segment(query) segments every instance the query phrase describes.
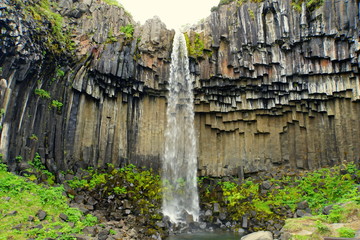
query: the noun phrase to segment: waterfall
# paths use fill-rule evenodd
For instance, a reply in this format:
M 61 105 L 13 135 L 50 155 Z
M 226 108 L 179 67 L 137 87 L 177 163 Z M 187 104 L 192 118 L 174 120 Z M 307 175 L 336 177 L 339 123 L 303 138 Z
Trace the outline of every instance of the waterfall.
M 192 82 L 190 77 L 189 66 L 186 43 L 184 35 L 177 31 L 174 38 L 171 58 L 170 75 L 168 88 L 167 123 L 165 134 L 165 150 L 162 169 L 163 197 L 163 203 L 162 208 L 164 215 L 168 216 L 173 223 L 185 222 L 190 215 L 192 216 L 194 221 L 197 221 L 199 217 L 199 200 L 197 188 L 197 166 L 196 143 L 194 124 L 194 116 L 193 101 Z

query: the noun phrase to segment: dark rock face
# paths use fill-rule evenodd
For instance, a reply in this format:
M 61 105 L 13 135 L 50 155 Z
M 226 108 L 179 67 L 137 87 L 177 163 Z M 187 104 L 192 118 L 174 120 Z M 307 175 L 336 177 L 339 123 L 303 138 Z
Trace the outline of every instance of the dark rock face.
M 326 1 L 322 7 L 311 13 L 304 8 L 300 13 L 292 8 L 290 0 L 284 1 L 269 0 L 257 4 L 250 2 L 240 6 L 235 3 L 222 6 L 201 24 L 188 32 L 190 40 L 198 37 L 203 44 L 203 55 L 190 59 L 190 66 L 195 85 L 196 126 L 198 134 L 198 154 L 200 175 L 241 175 L 283 166 L 291 168 L 311 169 L 326 165 L 336 164 L 343 160 L 358 161 L 360 146 L 358 117 L 360 113 L 359 103 L 358 44 L 358 5 L 355 0 L 343 1 Z M 75 54 L 71 55 L 67 52 L 59 53 L 49 50 L 38 36 L 49 31 L 49 26 L 41 24 L 11 0 L 0 2 L 0 28 L 0 107 L 2 111 L 0 115 L 1 130 L 0 151 L 12 170 L 21 170 L 21 165 L 14 160 L 21 155 L 24 162 L 32 159 L 37 151 L 41 155 L 43 163 L 52 171 L 83 168 L 89 166 L 103 166 L 108 163 L 119 166 L 131 163 L 158 169 L 163 152 L 164 131 L 166 120 L 166 89 L 174 31 L 167 30 L 165 26 L 158 18 L 151 19 L 139 27 L 124 9 L 97 1 L 85 0 L 59 0 L 55 12 L 61 14 L 64 22 L 76 47 Z M 50 100 L 35 94 L 35 89 L 44 89 L 51 94 Z M 130 38 L 121 29 L 130 25 L 135 30 Z M 60 101 L 64 106 L 53 107 L 53 100 Z M 35 4 L 30 0 L 25 0 L 24 4 Z
M 196 82 L 196 116 L 199 132 L 199 165 L 204 175 L 235 175 L 239 173 L 239 168 L 248 173 L 271 169 L 280 165 L 292 168 L 309 169 L 338 163 L 343 160 L 358 161 L 359 144 L 351 140 L 358 137 L 359 126 L 356 122 L 359 115 L 358 28 L 358 7 L 356 1 L 325 1 L 323 6 L 311 13 L 304 8 L 300 14 L 291 7 L 291 1 L 265 1 L 261 4 L 247 3 L 240 6 L 235 3 L 223 6 L 193 31 L 199 32 L 206 51 L 211 53 L 192 61 L 192 69 Z
M 138 26 L 122 8 L 93 1 L 75 1 L 67 0 L 59 1 L 58 8 L 53 11 L 63 14 L 65 25 L 73 28 L 74 41 L 77 45 L 76 56 L 50 54 L 43 54 L 46 49 L 36 38 L 38 23 L 11 0 L 1 3 L 0 25 L 2 30 L 0 38 L 0 65 L 2 69 L 0 89 L 1 127 L 1 138 L 0 147 L 3 158 L 13 171 L 20 168 L 14 159 L 20 155 L 25 162 L 32 159 L 37 151 L 41 155 L 43 163 L 52 171 L 71 169 L 75 170 L 89 166 L 102 166 L 109 162 L 118 166 L 130 163 L 129 159 L 134 159 L 133 164 L 157 168 L 163 148 L 162 144 L 165 113 L 165 82 L 169 73 L 169 62 L 173 32 L 166 29 L 164 24 L 157 18 L 148 20 L 144 26 Z M 135 29 L 132 37 L 126 36 L 120 29 L 126 25 Z M 35 89 L 44 89 L 51 95 L 50 100 L 35 94 Z M 52 106 L 52 100 L 60 101 L 64 106 L 57 108 Z M 59 70 L 64 72 L 64 76 L 59 76 Z M 73 13 L 74 8 L 82 14 Z M 33 4 L 30 0 L 24 3 Z

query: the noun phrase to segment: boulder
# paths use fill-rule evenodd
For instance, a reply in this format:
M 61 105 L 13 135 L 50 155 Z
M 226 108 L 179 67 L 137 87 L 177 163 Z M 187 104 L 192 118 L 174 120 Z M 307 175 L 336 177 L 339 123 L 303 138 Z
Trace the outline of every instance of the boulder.
M 239 240 L 273 240 L 273 236 L 271 232 L 267 231 L 258 231 L 260 232 L 255 232 L 244 236 Z

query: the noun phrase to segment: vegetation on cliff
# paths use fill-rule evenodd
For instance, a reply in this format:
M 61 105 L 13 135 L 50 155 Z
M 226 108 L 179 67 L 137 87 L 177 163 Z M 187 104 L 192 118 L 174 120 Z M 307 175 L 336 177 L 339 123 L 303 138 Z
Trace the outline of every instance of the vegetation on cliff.
M 19 9 L 23 9 L 25 17 L 31 16 L 35 21 L 36 26 L 32 29 L 35 31 L 39 41 L 44 43 L 48 50 L 55 54 L 59 54 L 65 51 L 71 51 L 75 49 L 75 44 L 71 38 L 71 29 L 65 27 L 64 22 L 64 18 L 57 12 L 52 9 L 57 8 L 57 2 L 49 0 L 32 1 L 32 0 L 23 1 L 17 0 L 12 0 L 16 5 Z

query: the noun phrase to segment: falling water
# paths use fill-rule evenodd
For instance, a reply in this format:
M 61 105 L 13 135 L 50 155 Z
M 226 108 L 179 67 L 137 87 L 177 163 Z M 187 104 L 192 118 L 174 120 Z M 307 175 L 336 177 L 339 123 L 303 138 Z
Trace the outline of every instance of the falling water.
M 176 32 L 174 39 L 171 58 L 172 60 L 170 68 L 169 90 L 167 110 L 167 125 L 165 133 L 165 150 L 163 162 L 163 167 L 162 180 L 164 189 L 162 206 L 164 215 L 168 216 L 173 223 L 186 222 L 186 216 L 192 216 L 193 220 L 197 221 L 199 216 L 199 200 L 197 188 L 196 174 L 197 170 L 196 143 L 195 137 L 193 100 L 192 83 L 190 76 L 188 58 L 185 38 L 182 33 Z

